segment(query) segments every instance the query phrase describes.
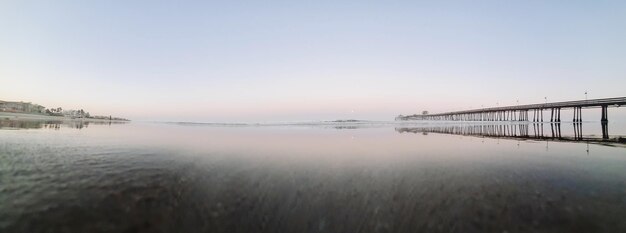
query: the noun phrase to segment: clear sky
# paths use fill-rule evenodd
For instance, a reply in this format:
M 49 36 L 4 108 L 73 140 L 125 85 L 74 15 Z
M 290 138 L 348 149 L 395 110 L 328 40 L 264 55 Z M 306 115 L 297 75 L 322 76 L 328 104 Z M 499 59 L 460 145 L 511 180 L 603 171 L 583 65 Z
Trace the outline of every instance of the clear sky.
M 5 0 L 0 2 L 0 99 L 30 101 L 49 107 L 82 108 L 96 114 L 111 114 L 138 120 L 163 120 L 221 122 L 328 120 L 352 118 L 360 119 L 389 120 L 400 114 L 416 113 L 425 110 L 434 112 L 501 105 L 535 102 L 582 99 L 587 89 L 590 98 L 626 96 L 626 1 L 271 1 L 51 1 Z

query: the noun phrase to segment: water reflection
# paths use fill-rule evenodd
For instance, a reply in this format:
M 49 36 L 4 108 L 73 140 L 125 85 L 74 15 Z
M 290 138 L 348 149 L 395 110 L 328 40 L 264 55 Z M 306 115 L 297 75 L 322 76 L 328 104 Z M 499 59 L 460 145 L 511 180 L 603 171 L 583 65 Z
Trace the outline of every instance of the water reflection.
M 551 132 L 552 137 L 562 138 L 560 123 L 555 123 L 557 124 L 550 124 Z
M 90 124 L 95 125 L 104 125 L 121 124 L 125 124 L 129 122 L 115 121 L 107 121 L 73 120 L 0 120 L 0 129 L 49 129 L 58 130 L 62 128 L 62 127 L 66 128 L 79 129 L 87 128 Z
M 626 232 L 623 218 L 626 214 L 626 157 L 624 148 L 572 143 L 549 143 L 550 138 L 573 138 L 582 143 L 598 128 L 576 124 L 576 135 L 571 124 L 459 125 L 406 125 L 313 125 L 247 126 L 134 123 L 109 127 L 107 122 L 90 122 L 87 130 L 77 130 L 73 122 L 43 122 L 39 124 L 15 122 L 6 127 L 31 127 L 39 130 L 0 130 L 0 232 L 257 232 L 578 232 Z M 498 140 L 518 137 L 546 141 Z M 408 132 L 435 135 L 423 136 L 396 132 Z M 624 132 L 620 127 L 612 127 L 613 132 Z M 482 134 L 499 139 L 493 141 Z
M 577 142 L 587 142 L 607 145 L 626 144 L 626 137 L 620 136 L 610 137 L 608 133 L 608 124 L 605 122 L 601 122 L 602 136 L 600 137 L 593 135 L 583 135 L 583 123 L 577 122 L 573 124 L 573 135 L 569 136 L 562 136 L 561 123 L 549 123 L 550 130 L 549 134 L 544 132 L 544 126 L 549 124 L 538 123 L 526 124 L 506 124 L 486 125 L 482 124 L 476 125 L 446 125 L 419 127 L 399 127 L 394 129 L 400 133 L 421 133 L 425 135 L 428 133 L 436 133 L 486 137 L 525 140 L 558 141 Z

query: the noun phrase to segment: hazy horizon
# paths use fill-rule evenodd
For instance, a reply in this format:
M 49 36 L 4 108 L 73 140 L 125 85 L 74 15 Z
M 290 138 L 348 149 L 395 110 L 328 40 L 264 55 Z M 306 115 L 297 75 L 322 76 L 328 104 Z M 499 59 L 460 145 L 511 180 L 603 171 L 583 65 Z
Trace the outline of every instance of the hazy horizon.
M 626 76 L 626 1 L 499 2 L 495 1 L 367 3 L 359 2 L 272 2 L 169 3 L 147 1 L 125 2 L 120 1 L 104 2 L 58 1 L 51 2 L 5 1 L 0 4 L 0 84 L 0 100 L 28 101 L 50 107 L 87 110 L 95 114 L 107 114 L 138 120 L 214 122 L 262 122 L 349 119 L 392 120 L 396 115 L 418 113 L 424 110 L 439 112 L 484 107 L 545 102 L 584 99 L 587 90 L 589 99 L 625 96 Z M 609 110 L 611 114 L 624 114 L 624 110 Z

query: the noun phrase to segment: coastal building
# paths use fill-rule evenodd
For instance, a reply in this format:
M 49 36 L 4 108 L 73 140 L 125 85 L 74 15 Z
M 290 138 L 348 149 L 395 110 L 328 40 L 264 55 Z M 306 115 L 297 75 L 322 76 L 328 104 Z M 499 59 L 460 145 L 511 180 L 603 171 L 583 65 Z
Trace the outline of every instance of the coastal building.
M 86 118 L 90 117 L 88 112 L 85 112 L 85 111 L 81 109 L 82 110 L 66 110 L 62 111 L 62 115 L 66 117 L 73 118 Z
M 62 113 L 63 116 L 73 118 L 79 118 L 80 116 L 79 112 L 76 110 L 63 110 Z
M 29 102 L 23 102 L 1 101 L 0 99 L 0 111 L 8 112 L 25 113 L 45 113 L 45 107 L 42 106 L 37 104 L 33 104 Z

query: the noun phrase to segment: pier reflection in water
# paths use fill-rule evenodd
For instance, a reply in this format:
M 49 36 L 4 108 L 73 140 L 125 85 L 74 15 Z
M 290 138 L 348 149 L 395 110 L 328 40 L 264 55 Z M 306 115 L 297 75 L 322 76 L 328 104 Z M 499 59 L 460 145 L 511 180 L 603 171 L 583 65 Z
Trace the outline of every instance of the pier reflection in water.
M 400 133 L 436 133 L 486 137 L 495 138 L 503 138 L 524 140 L 568 141 L 575 142 L 586 142 L 610 144 L 626 144 L 626 137 L 618 136 L 614 137 L 610 137 L 608 131 L 608 126 L 607 122 L 600 123 L 602 136 L 590 135 L 583 136 L 583 123 L 577 122 L 572 123 L 573 129 L 573 134 L 563 136 L 561 123 L 549 123 L 505 124 L 495 124 L 443 125 L 419 127 L 399 127 L 394 130 Z M 551 131 L 544 131 L 548 126 Z

